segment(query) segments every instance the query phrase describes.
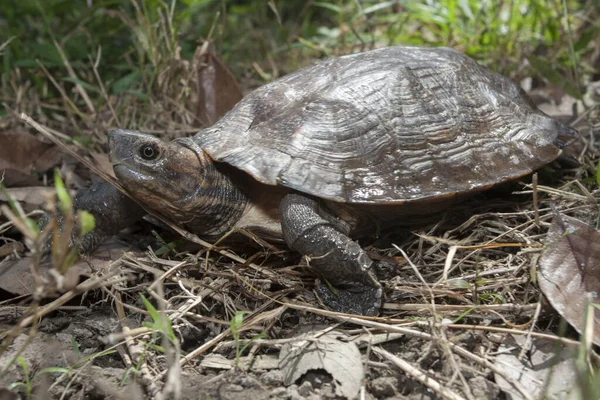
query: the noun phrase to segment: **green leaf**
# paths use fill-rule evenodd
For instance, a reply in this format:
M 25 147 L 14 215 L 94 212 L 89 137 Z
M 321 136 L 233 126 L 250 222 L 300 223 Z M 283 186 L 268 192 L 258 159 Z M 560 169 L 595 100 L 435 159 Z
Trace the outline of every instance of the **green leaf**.
M 8 386 L 8 390 L 12 390 L 19 387 L 24 386 L 26 386 L 26 383 L 24 382 L 22 382 L 18 381 L 20 382 L 14 382 L 12 383 Z
M 101 93 L 100 89 L 82 80 L 76 78 L 68 77 L 63 77 L 62 80 L 68 82 L 75 83 L 73 84 L 78 84 L 84 88 L 85 90 L 96 93 Z
M 140 294 L 141 297 L 145 307 L 148 312 L 154 323 L 160 323 L 161 319 L 159 314 L 157 310 L 147 298 L 142 294 Z
M 234 334 L 238 334 L 239 330 L 243 324 L 243 322 L 245 315 L 250 313 L 247 311 L 237 311 L 232 318 L 230 322 L 230 328 Z
M 556 70 L 548 60 L 532 55 L 527 57 L 531 65 L 545 78 L 550 82 L 562 88 L 568 94 L 578 99 L 582 99 L 582 93 L 569 82 L 565 78 L 564 74 Z
M 24 215 L 21 211 L 21 209 L 17 204 L 8 191 L 6 187 L 2 181 L 0 179 L 0 190 L 7 201 L 11 209 L 16 212 L 19 217 L 23 217 Z
M 120 94 L 126 91 L 132 87 L 132 86 L 141 81 L 142 76 L 140 70 L 135 70 L 114 82 L 112 86 L 112 93 L 116 95 Z
M 37 372 L 35 375 L 38 376 L 42 374 L 50 373 L 54 374 L 55 373 L 65 374 L 70 372 L 71 371 L 67 368 L 57 367 L 47 367 Z
M 77 247 L 74 247 L 70 248 L 64 260 L 62 265 L 61 270 L 64 271 L 68 270 L 79 258 L 79 252 Z
M 457 323 L 461 320 L 466 316 L 472 312 L 477 308 L 475 307 L 473 307 L 466 310 L 457 317 L 453 322 L 453 323 Z
M 182 241 L 175 241 L 167 243 L 166 243 L 157 250 L 155 252 L 156 255 L 159 256 L 166 254 L 172 251 L 175 251 L 177 247 L 181 242 Z
M 574 48 L 575 52 L 578 52 L 585 49 L 593 38 L 595 38 L 598 33 L 599 32 L 595 29 L 586 29 L 574 45 Z
M 136 97 L 140 100 L 147 102 L 151 101 L 150 100 L 150 97 L 145 93 L 141 91 L 137 90 L 128 90 L 124 93 L 130 94 Z
M 170 319 L 166 316 L 164 317 L 165 325 L 163 325 L 163 319 L 160 315 L 157 309 L 141 294 L 140 295 L 145 306 L 153 321 L 153 325 L 144 324 L 151 329 L 161 331 L 172 342 L 176 342 L 176 337 L 174 333 Z
M 71 338 L 71 345 L 73 349 L 76 356 L 79 357 L 81 356 L 81 352 L 79 346 L 77 342 L 74 338 Z
M 72 204 L 71 199 L 66 189 L 63 181 L 61 177 L 58 169 L 55 169 L 54 174 L 54 178 L 55 182 L 54 184 L 59 202 L 59 208 L 63 215 L 66 214 L 72 210 Z
M 14 200 L 0 179 L 0 190 L 9 204 L 9 206 L 19 218 L 23 220 L 29 229 L 38 235 L 40 233 L 40 229 L 37 223 L 31 218 L 27 217 L 19 203 Z
M 95 219 L 93 215 L 89 212 L 84 210 L 80 210 L 82 211 L 79 211 L 79 221 L 80 225 L 81 233 L 82 236 L 90 232 L 94 229 L 95 225 Z
M 151 231 L 153 232 L 151 232 L 156 239 L 160 242 L 161 246 L 155 253 L 157 255 L 163 255 L 171 251 L 175 250 L 179 242 L 180 241 L 175 241 L 168 243 L 154 230 Z
M 463 279 L 459 279 L 457 278 L 455 279 L 450 279 L 447 281 L 448 285 L 452 288 L 465 289 L 469 289 L 471 286 L 469 282 Z
M 314 2 L 313 1 L 312 6 L 321 7 L 319 8 L 327 9 L 336 13 L 341 14 L 343 10 L 342 8 L 334 4 L 329 3 L 325 2 Z
M 94 141 L 91 137 L 83 136 L 76 136 L 72 138 L 73 142 L 79 143 L 85 146 L 93 145 Z
M 397 3 L 396 1 L 386 1 L 371 6 L 369 7 L 364 8 L 360 14 L 361 15 L 365 15 L 373 13 L 377 11 L 385 9 L 390 7 Z
M 63 63 L 59 53 L 55 46 L 49 42 L 43 42 L 41 43 L 35 43 L 31 45 L 31 49 L 33 52 L 34 58 L 39 58 L 43 61 L 49 61 L 51 64 L 60 65 Z

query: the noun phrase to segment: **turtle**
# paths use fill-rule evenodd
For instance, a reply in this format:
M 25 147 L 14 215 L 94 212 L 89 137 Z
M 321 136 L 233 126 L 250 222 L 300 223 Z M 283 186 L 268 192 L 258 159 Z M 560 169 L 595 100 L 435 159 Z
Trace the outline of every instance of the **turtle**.
M 306 256 L 317 276 L 324 280 L 317 292 L 326 305 L 337 311 L 376 316 L 382 304 L 383 288 L 373 271 L 374 262 L 355 239 L 373 232 L 373 227 L 389 226 L 418 214 L 427 214 L 474 193 L 523 176 L 557 159 L 563 147 L 579 135 L 575 130 L 538 110 L 517 83 L 488 69 L 455 49 L 394 46 L 326 59 L 285 76 L 251 92 L 215 124 L 190 137 L 181 137 L 169 142 L 139 131 L 116 129 L 108 132 L 109 156 L 118 179 L 136 202 L 202 237 L 217 238 L 234 227 L 254 229 L 283 240 L 290 249 Z M 103 232 L 104 237 L 142 215 L 139 211 L 129 211 L 133 204 L 107 186 L 77 203 L 84 209 L 86 202 L 109 207 L 113 211 L 101 213 L 107 221 L 112 212 L 119 219 Z M 110 198 L 99 203 L 98 197 Z

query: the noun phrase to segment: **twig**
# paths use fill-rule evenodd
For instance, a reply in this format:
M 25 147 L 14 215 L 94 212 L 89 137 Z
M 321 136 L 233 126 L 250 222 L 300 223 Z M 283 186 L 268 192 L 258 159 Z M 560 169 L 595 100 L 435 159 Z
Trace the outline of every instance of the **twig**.
M 453 311 L 462 312 L 470 310 L 475 312 L 480 311 L 494 311 L 498 312 L 501 311 L 518 313 L 519 312 L 536 310 L 537 304 L 538 303 L 521 305 L 517 304 L 501 304 L 479 305 L 445 305 L 437 304 L 433 308 L 431 304 L 407 304 L 391 303 L 385 305 L 385 308 L 389 310 L 402 311 L 425 312 L 423 311 L 449 312 Z
M 79 79 L 76 74 L 66 56 L 62 48 L 56 40 L 52 41 L 58 51 L 62 61 L 69 75 L 74 81 L 76 90 L 80 93 L 88 109 L 92 114 L 96 114 L 95 108 L 92 102 L 84 88 L 78 83 Z
M 43 317 L 62 306 L 72 299 L 80 294 L 103 287 L 108 286 L 127 281 L 126 278 L 115 279 L 111 280 L 110 278 L 120 273 L 119 271 L 115 271 L 107 276 L 100 278 L 92 279 L 94 278 L 89 278 L 77 286 L 76 288 L 65 293 L 61 296 L 48 304 L 44 306 L 39 307 L 35 314 L 25 318 L 18 323 L 15 328 L 21 329 L 29 325 L 34 321 Z
M 371 350 L 381 356 L 386 358 L 408 375 L 412 377 L 420 382 L 440 396 L 445 399 L 452 400 L 463 400 L 465 399 L 449 389 L 442 386 L 439 382 L 435 380 L 426 373 L 417 368 L 413 367 L 411 364 L 379 347 L 375 347 Z

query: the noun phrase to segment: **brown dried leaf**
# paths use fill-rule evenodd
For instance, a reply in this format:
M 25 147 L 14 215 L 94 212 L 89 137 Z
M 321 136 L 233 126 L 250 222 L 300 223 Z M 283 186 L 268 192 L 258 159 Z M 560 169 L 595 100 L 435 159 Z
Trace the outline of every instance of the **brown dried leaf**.
M 540 260 L 538 279 L 540 288 L 552 305 L 578 332 L 582 332 L 587 297 L 591 296 L 593 302 L 600 302 L 600 232 L 575 218 L 559 215 L 555 219 L 548 233 L 545 249 Z M 594 343 L 600 346 L 600 310 L 594 309 Z
M 17 253 L 25 250 L 25 247 L 23 243 L 19 242 L 8 242 L 1 245 L 0 246 L 0 257 L 4 257 L 9 255 L 15 252 Z
M 33 275 L 32 262 L 32 258 L 30 256 L 19 259 L 10 260 L 6 259 L 0 263 L 0 288 L 10 293 L 17 295 L 27 295 L 32 294 L 35 287 L 35 281 Z M 107 268 L 112 262 L 123 254 L 128 248 L 120 243 L 112 240 L 105 243 L 101 246 L 90 256 L 77 262 L 71 266 L 70 270 L 72 277 L 85 276 L 90 276 L 92 272 Z M 48 275 L 48 270 L 49 264 L 41 264 L 40 269 L 42 277 Z M 74 284 L 78 284 L 75 280 Z
M 0 174 L 5 174 L 5 185 L 12 186 L 19 184 L 31 185 L 33 182 L 37 182 L 36 178 L 26 179 L 35 171 L 43 172 L 58 164 L 61 159 L 61 153 L 54 145 L 42 142 L 26 131 L 22 130 L 6 130 L 0 132 Z
M 298 341 L 282 346 L 279 357 L 279 367 L 284 377 L 284 383 L 289 386 L 311 370 L 324 370 L 332 376 L 339 390 L 344 397 L 351 399 L 357 396 L 365 375 L 361 355 L 356 343 L 339 340 L 346 335 L 338 331 L 331 331 L 318 337 L 319 332 L 312 330 L 297 337 Z
M 197 99 L 196 115 L 204 124 L 211 125 L 231 109 L 241 100 L 243 96 L 242 91 L 235 78 L 229 70 L 214 54 L 210 42 L 207 42 L 195 51 L 192 67 L 197 73 L 196 87 Z
M 28 187 L 9 188 L 7 191 L 12 199 L 20 204 L 26 213 L 28 213 L 34 210 L 39 210 L 51 197 L 55 195 L 55 187 L 32 186 Z M 9 201 L 5 197 L 3 193 L 0 192 L 0 203 Z M 69 194 L 73 197 L 76 192 L 70 189 Z
M 96 166 L 106 173 L 116 179 L 112 165 L 112 163 L 110 162 L 108 154 L 106 153 L 90 152 L 90 155 L 95 162 Z
M 504 372 L 505 376 L 519 382 L 522 386 L 527 388 L 533 398 L 541 398 L 551 400 L 575 400 L 580 398 L 577 381 L 577 369 L 575 363 L 576 353 L 574 347 L 562 347 L 556 342 L 534 338 L 530 343 L 525 336 L 508 335 L 498 350 L 500 354 L 496 357 L 495 364 L 498 370 Z M 523 399 L 522 395 L 508 382 L 497 373 L 495 379 L 498 385 L 505 393 L 509 400 Z M 527 346 L 524 358 L 520 356 L 523 351 L 523 346 Z
M 32 186 L 39 185 L 39 180 L 33 176 L 13 169 L 5 169 L 0 171 L 0 179 L 6 187 L 15 187 Z

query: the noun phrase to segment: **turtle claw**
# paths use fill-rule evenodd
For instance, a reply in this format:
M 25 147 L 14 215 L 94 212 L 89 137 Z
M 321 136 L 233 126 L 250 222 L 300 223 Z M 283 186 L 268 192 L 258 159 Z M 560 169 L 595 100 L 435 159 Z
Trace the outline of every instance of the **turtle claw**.
M 342 313 L 369 316 L 376 316 L 382 304 L 383 292 L 381 287 L 374 287 L 363 285 L 355 285 L 349 288 L 345 288 L 331 287 L 323 283 L 316 285 L 315 292 L 316 296 L 320 299 L 322 303 L 330 308 L 334 311 Z

